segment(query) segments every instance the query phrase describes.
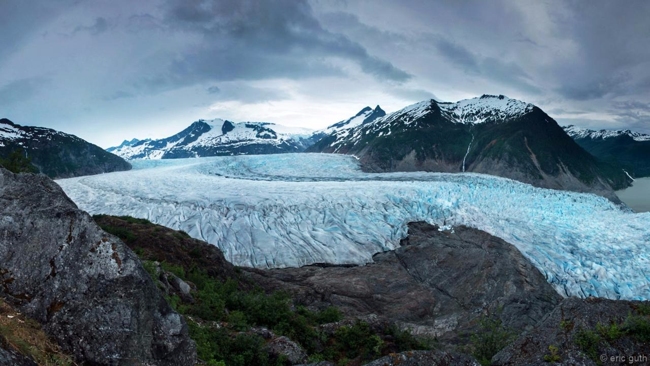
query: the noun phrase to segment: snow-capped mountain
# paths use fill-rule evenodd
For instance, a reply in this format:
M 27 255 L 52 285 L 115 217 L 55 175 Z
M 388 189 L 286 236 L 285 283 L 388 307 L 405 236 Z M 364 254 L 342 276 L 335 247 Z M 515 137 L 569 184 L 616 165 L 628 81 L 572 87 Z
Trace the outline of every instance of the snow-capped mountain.
M 640 133 L 627 130 L 593 130 L 581 128 L 571 125 L 563 127 L 567 134 L 574 139 L 576 143 L 593 155 L 600 159 L 620 166 L 633 177 L 643 177 L 650 176 L 650 135 Z
M 599 161 L 577 145 L 552 118 L 534 105 L 500 95 L 484 95 L 480 97 L 452 103 L 429 100 L 417 103 L 368 123 L 347 129 L 333 131 L 314 144 L 308 151 L 353 154 L 359 158 L 364 169 L 371 171 L 413 171 L 456 172 L 478 172 L 511 178 L 541 187 L 598 193 L 617 201 L 613 189 L 629 186 L 631 179 L 621 170 Z
M 163 159 L 197 157 L 231 155 L 300 152 L 313 143 L 312 137 L 313 131 L 308 129 L 283 126 L 271 123 L 261 122 L 243 122 L 237 123 L 220 119 L 208 120 L 210 121 L 200 120 L 193 123 L 187 128 L 171 137 L 155 140 L 150 139 L 125 141 L 119 146 L 106 149 L 126 159 Z
M 5 157 L 20 148 L 31 159 L 31 163 L 42 173 L 54 178 L 60 178 L 103 173 L 131 169 L 131 165 L 118 156 L 105 151 L 101 148 L 76 136 L 47 128 L 18 125 L 7 119 L 0 119 L 0 157 Z
M 593 139 L 608 139 L 623 136 L 627 136 L 631 138 L 635 141 L 642 142 L 650 141 L 650 135 L 636 132 L 629 130 L 608 130 L 604 129 L 598 130 L 593 130 L 579 127 L 572 125 L 567 126 L 562 127 L 567 133 L 570 136 L 575 139 L 582 139 L 586 138 Z
M 386 115 L 385 111 L 381 109 L 382 108 L 378 105 L 373 109 L 368 106 L 364 108 L 355 115 L 346 120 L 341 121 L 327 127 L 325 130 L 319 131 L 328 134 L 335 132 L 352 128 L 372 122 L 377 119 Z
M 371 262 L 373 254 L 396 248 L 407 233 L 407 222 L 425 221 L 447 230 L 463 225 L 483 230 L 516 246 L 563 296 L 650 299 L 650 285 L 646 272 L 650 265 L 650 213 L 632 213 L 597 195 L 536 188 L 513 180 L 480 174 L 459 174 L 412 172 L 368 174 L 360 171 L 358 161 L 350 156 L 330 154 L 277 154 L 269 155 L 134 161 L 133 171 L 61 180 L 56 181 L 80 208 L 94 214 L 128 215 L 145 219 L 189 234 L 219 247 L 232 264 L 260 268 L 296 267 L 312 263 L 359 264 Z

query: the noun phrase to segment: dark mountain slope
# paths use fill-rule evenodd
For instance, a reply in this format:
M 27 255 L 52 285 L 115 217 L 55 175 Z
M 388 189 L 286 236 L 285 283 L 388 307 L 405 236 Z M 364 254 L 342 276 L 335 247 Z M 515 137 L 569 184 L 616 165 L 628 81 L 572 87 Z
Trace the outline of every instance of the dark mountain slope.
M 598 131 L 578 128 L 574 126 L 565 126 L 564 129 L 576 142 L 579 145 L 591 154 L 603 161 L 620 166 L 634 177 L 645 177 L 650 176 L 650 136 L 633 132 L 628 130 L 624 131 L 616 131 L 602 130 Z
M 17 125 L 6 119 L 0 119 L 0 157 L 6 158 L 13 152 L 20 148 L 25 153 L 39 172 L 47 175 L 52 178 L 65 178 L 77 176 L 127 170 L 131 169 L 131 165 L 123 159 L 101 148 L 73 135 L 63 133 L 52 129 Z
M 529 183 L 539 187 L 596 193 L 617 201 L 613 190 L 629 186 L 630 180 L 623 171 L 609 164 L 599 161 L 575 143 L 552 118 L 535 106 L 501 96 L 484 96 L 455 103 L 440 103 L 433 100 L 418 103 L 364 125 L 342 131 L 336 131 L 314 144 L 308 151 L 353 154 L 359 158 L 365 170 L 378 172 L 393 171 L 475 172 L 501 176 Z

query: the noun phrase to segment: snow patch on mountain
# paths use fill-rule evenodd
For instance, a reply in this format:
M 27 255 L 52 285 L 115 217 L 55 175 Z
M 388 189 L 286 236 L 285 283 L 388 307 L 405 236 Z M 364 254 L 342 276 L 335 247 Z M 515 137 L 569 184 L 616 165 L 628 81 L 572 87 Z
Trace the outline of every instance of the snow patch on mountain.
M 184 130 L 173 136 L 163 139 L 156 140 L 148 139 L 113 147 L 107 150 L 126 159 L 163 159 L 169 154 L 195 157 L 217 155 L 227 155 L 245 153 L 245 147 L 253 145 L 264 145 L 287 149 L 291 148 L 298 149 L 304 144 L 304 140 L 310 139 L 314 131 L 304 128 L 283 126 L 266 122 L 242 122 L 236 123 L 221 119 L 214 119 L 209 121 L 201 120 L 194 123 Z
M 328 127 L 324 130 L 318 131 L 315 133 L 320 133 L 329 134 L 336 133 L 340 131 L 347 130 L 365 124 L 370 123 L 379 118 L 385 116 L 385 113 L 378 104 L 374 110 L 368 106 L 364 108 L 354 116 L 349 118 L 349 119 L 338 122 Z
M 578 127 L 573 125 L 565 126 L 563 128 L 568 135 L 575 139 L 585 138 L 598 139 L 605 139 L 617 137 L 624 135 L 630 136 L 633 140 L 642 142 L 643 141 L 650 141 L 650 135 L 636 132 L 629 130 L 608 130 L 604 129 L 598 130 L 594 130 L 583 128 Z
M 524 115 L 532 110 L 534 106 L 532 104 L 509 98 L 505 96 L 484 95 L 480 97 L 463 100 L 453 103 L 438 103 L 441 109 L 452 121 L 460 123 L 472 123 L 476 124 L 490 121 L 503 120 Z
M 407 232 L 407 222 L 423 221 L 444 226 L 467 225 L 487 232 L 515 245 L 546 277 L 562 295 L 583 297 L 596 296 L 617 299 L 650 299 L 650 278 L 647 270 L 650 266 L 650 213 L 637 214 L 623 210 L 606 199 L 595 195 L 542 189 L 507 179 L 478 174 L 412 173 L 390 173 L 374 174 L 361 172 L 357 160 L 350 156 L 325 154 L 281 154 L 271 155 L 133 161 L 134 171 L 60 180 L 59 184 L 80 208 L 94 214 L 129 215 L 188 232 L 191 236 L 208 241 L 223 250 L 227 259 L 237 265 L 265 268 L 296 266 L 322 262 L 338 264 L 361 264 L 371 262 L 373 254 L 396 248 Z
M 13 126 L 12 126 L 8 124 L 0 124 L 0 139 L 15 139 L 21 137 L 22 135 L 21 131 Z

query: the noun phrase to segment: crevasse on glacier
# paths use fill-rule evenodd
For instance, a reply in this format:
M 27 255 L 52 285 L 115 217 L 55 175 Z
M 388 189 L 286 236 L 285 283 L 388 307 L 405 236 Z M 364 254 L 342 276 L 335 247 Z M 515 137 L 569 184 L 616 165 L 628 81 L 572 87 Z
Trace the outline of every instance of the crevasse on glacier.
M 478 174 L 398 173 L 369 174 L 361 172 L 354 157 L 328 154 L 282 154 L 134 162 L 134 170 L 58 181 L 68 195 L 83 209 L 93 214 L 131 215 L 186 232 L 221 248 L 228 259 L 236 265 L 266 268 L 297 266 L 320 262 L 335 263 L 368 263 L 375 253 L 395 248 L 406 232 L 408 222 L 425 221 L 435 224 L 465 225 L 483 230 L 514 245 L 541 270 L 560 293 L 566 296 L 596 296 L 617 299 L 650 299 L 650 213 L 636 214 L 621 209 L 604 198 L 594 195 L 541 189 L 507 179 Z

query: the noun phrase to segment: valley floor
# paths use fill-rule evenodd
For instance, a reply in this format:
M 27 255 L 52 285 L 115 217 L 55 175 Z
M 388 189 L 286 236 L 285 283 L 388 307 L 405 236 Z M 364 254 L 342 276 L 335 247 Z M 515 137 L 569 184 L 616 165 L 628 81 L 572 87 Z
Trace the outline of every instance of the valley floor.
M 221 248 L 227 259 L 237 265 L 261 268 L 296 267 L 314 263 L 359 264 L 371 262 L 373 254 L 396 248 L 407 233 L 407 222 L 424 221 L 449 229 L 460 224 L 485 231 L 515 245 L 544 275 L 561 295 L 585 297 L 593 296 L 617 299 L 650 299 L 650 227 L 650 213 L 633 213 L 622 210 L 604 198 L 593 195 L 541 189 L 507 179 L 477 174 L 413 173 L 370 174 L 361 172 L 355 159 L 349 156 L 322 154 L 283 154 L 149 161 L 135 161 L 133 171 L 67 179 L 56 181 L 80 208 L 94 214 L 128 215 L 147 219 L 159 224 L 184 231 Z

